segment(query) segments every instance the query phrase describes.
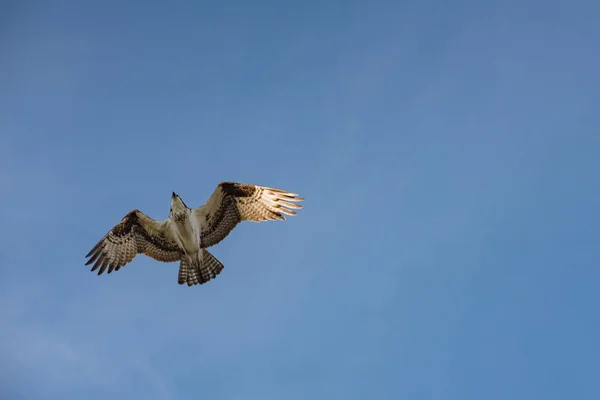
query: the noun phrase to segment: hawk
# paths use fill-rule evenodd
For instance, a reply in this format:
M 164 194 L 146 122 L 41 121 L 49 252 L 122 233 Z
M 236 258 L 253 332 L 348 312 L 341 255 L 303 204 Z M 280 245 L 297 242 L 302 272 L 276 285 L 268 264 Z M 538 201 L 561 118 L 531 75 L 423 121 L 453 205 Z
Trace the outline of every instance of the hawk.
M 90 258 L 85 265 L 94 264 L 90 271 L 98 271 L 99 276 L 107 270 L 108 274 L 119 269 L 132 261 L 137 254 L 143 254 L 161 262 L 180 262 L 178 280 L 179 285 L 190 285 L 203 284 L 216 277 L 225 267 L 206 249 L 222 241 L 242 221 L 259 222 L 273 220 L 286 220 L 284 214 L 292 216 L 297 214 L 293 209 L 303 208 L 297 203 L 305 200 L 297 194 L 278 189 L 255 185 L 232 182 L 221 182 L 216 188 L 205 204 L 197 208 L 189 208 L 176 193 L 172 192 L 170 214 L 165 220 L 159 221 L 153 219 L 136 209 L 131 211 L 98 242 L 86 256 Z

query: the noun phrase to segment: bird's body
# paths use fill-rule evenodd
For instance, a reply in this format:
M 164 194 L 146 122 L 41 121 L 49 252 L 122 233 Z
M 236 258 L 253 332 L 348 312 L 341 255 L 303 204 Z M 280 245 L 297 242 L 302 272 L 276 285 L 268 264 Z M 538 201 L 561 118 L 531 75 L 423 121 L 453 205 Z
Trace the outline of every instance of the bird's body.
M 190 256 L 199 252 L 201 244 L 200 231 L 200 227 L 197 219 L 193 218 L 191 210 L 186 208 L 176 213 L 171 212 L 168 218 L 168 225 L 175 240 L 182 250 Z
M 108 267 L 108 274 L 131 262 L 137 254 L 144 254 L 162 262 L 171 262 L 180 261 L 178 283 L 192 285 L 205 283 L 220 273 L 224 267 L 206 248 L 215 245 L 225 238 L 239 222 L 246 221 L 286 220 L 282 214 L 296 215 L 292 208 L 298 209 L 303 207 L 295 203 L 304 200 L 293 193 L 267 187 L 229 182 L 221 182 L 206 203 L 198 208 L 189 208 L 178 195 L 172 193 L 171 208 L 168 218 L 162 221 L 154 220 L 138 210 L 131 211 L 99 241 L 86 257 L 91 257 L 85 265 L 93 263 L 92 272 L 99 268 L 98 275 L 102 274 Z

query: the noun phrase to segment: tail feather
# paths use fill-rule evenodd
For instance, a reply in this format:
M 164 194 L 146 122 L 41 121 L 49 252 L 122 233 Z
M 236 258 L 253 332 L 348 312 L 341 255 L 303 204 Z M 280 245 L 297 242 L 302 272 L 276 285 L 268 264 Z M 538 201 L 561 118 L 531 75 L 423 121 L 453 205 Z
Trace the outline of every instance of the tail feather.
M 214 279 L 224 268 L 223 264 L 217 259 L 208 251 L 206 249 L 202 249 L 202 262 L 196 272 L 197 272 L 199 283 L 202 284 L 207 282 L 211 279 Z
M 224 268 L 223 264 L 218 260 L 209 252 L 205 249 L 201 249 L 200 259 L 196 260 L 186 257 L 181 260 L 178 279 L 178 283 L 181 284 L 187 283 L 188 286 L 192 286 L 198 284 L 203 284 L 216 277 Z

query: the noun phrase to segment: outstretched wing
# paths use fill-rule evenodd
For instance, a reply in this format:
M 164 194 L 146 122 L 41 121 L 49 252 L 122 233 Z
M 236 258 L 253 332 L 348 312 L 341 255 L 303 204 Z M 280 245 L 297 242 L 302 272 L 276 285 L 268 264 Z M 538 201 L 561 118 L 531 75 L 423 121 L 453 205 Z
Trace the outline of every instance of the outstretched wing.
M 284 214 L 293 216 L 297 214 L 291 209 L 299 209 L 303 207 L 295 202 L 304 201 L 297 194 L 278 189 L 261 186 L 231 182 L 221 182 L 206 203 L 202 206 L 193 210 L 201 228 L 201 248 L 209 247 L 218 243 L 222 240 L 242 221 L 258 222 L 272 220 L 285 220 Z
M 137 254 L 144 254 L 156 260 L 164 262 L 173 262 L 181 259 L 181 252 L 179 248 L 167 232 L 166 227 L 166 221 L 156 221 L 136 209 L 127 214 L 124 218 L 105 235 L 85 257 L 92 257 L 87 261 L 86 266 L 94 262 L 91 272 L 99 268 L 98 275 L 101 275 L 108 267 L 108 273 L 119 269 L 133 260 Z

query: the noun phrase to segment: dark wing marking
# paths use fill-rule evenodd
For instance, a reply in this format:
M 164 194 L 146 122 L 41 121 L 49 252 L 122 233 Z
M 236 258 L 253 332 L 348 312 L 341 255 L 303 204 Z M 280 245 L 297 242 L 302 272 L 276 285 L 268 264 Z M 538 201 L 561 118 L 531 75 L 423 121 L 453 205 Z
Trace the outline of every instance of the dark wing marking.
M 181 259 L 181 251 L 174 241 L 169 236 L 165 228 L 166 222 L 155 221 L 138 210 L 134 210 L 129 213 L 100 240 L 86 256 L 91 258 L 87 261 L 86 265 L 96 262 L 90 271 L 94 271 L 99 268 L 98 275 L 101 275 L 108 267 L 108 273 L 119 269 L 133 260 L 137 254 L 143 254 L 161 262 L 173 262 Z
M 258 222 L 272 220 L 285 220 L 284 214 L 293 216 L 297 214 L 291 209 L 299 209 L 303 207 L 296 203 L 305 200 L 296 194 L 278 189 L 248 184 L 241 184 L 233 182 L 221 182 L 206 203 L 202 206 L 193 210 L 195 215 L 199 220 L 201 228 L 201 247 L 209 247 L 218 243 L 222 240 L 242 221 Z

